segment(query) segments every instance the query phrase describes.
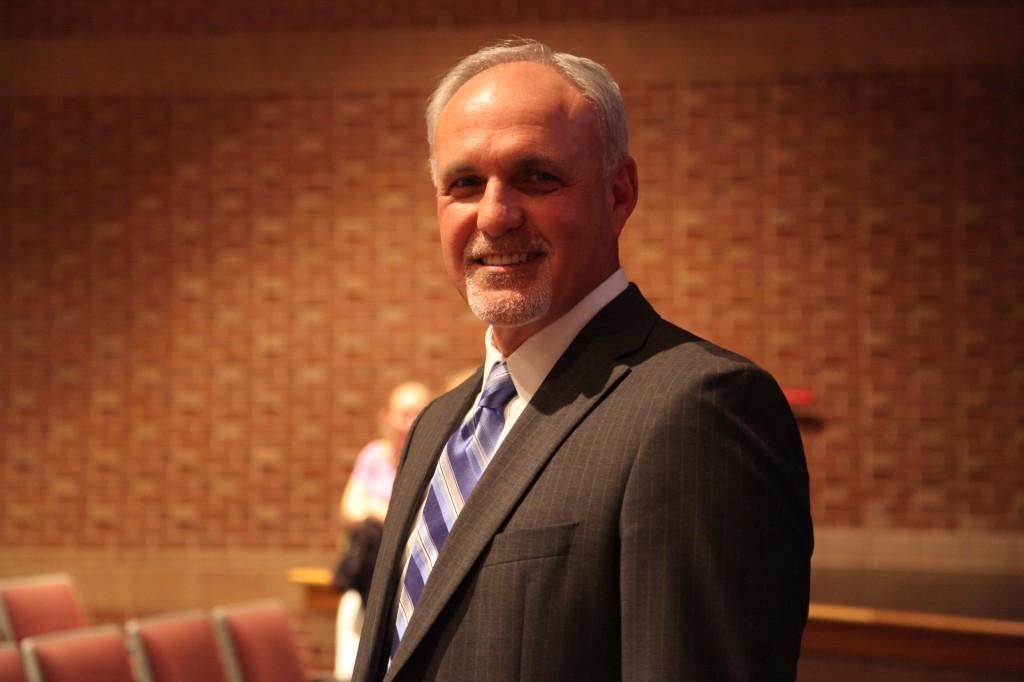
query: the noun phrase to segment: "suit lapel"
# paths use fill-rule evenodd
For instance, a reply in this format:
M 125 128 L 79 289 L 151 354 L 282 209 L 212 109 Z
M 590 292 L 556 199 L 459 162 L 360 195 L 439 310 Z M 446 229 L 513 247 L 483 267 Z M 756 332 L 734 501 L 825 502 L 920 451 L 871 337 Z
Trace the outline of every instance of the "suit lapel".
M 405 448 L 389 506 L 389 512 L 385 521 L 384 540 L 380 548 L 371 589 L 370 602 L 383 599 L 382 607 L 369 612 L 371 620 L 364 624 L 364 631 L 376 645 L 373 649 L 369 679 L 380 679 L 382 674 L 374 673 L 374 666 L 385 664 L 390 650 L 392 633 L 394 590 L 404 567 L 401 562 L 407 539 L 415 522 L 424 491 L 429 484 L 442 448 L 467 411 L 480 386 L 481 376 L 479 372 L 427 409 L 410 431 L 410 439 Z M 409 457 L 409 452 L 429 453 L 429 456 Z
M 388 678 L 396 674 L 423 638 L 457 588 L 477 562 L 481 554 L 518 504 L 549 459 L 580 422 L 629 371 L 628 366 L 615 360 L 642 346 L 658 316 L 635 288 L 631 287 L 606 306 L 580 333 L 556 364 L 501 445 L 460 515 L 433 569 L 390 667 Z M 418 498 L 434 470 L 419 479 Z M 408 525 L 402 539 L 408 536 Z

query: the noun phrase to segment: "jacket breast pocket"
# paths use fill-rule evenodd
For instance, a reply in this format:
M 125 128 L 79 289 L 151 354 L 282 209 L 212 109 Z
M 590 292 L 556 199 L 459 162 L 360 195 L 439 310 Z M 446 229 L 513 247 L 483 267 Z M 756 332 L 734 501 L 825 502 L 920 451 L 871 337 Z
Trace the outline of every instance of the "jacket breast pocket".
M 483 560 L 483 566 L 491 566 L 499 564 L 568 555 L 578 523 L 572 523 L 554 526 L 506 531 L 495 536 Z

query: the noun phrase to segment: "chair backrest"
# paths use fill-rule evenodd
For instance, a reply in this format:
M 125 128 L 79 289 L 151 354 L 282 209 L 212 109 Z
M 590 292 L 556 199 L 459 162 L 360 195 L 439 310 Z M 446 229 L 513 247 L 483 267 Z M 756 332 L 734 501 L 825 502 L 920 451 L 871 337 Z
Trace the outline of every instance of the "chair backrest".
M 26 638 L 21 644 L 25 668 L 29 682 L 135 682 L 130 660 L 121 629 L 113 625 L 106 625 Z
M 22 662 L 21 655 L 18 648 L 15 644 L 8 642 L 0 642 L 0 682 L 26 682 L 26 679 Z
M 86 622 L 72 578 L 67 573 L 55 573 L 0 580 L 0 628 L 8 640 L 18 642 L 24 638 L 58 631 L 84 627 Z
M 305 682 L 306 678 L 286 610 L 280 601 L 266 601 L 217 607 L 212 611 L 218 637 L 228 663 L 229 681 L 234 682 Z
M 129 647 L 136 663 L 136 670 L 141 682 L 228 682 L 225 664 L 219 647 L 210 614 L 199 611 L 166 614 L 128 621 L 126 625 Z

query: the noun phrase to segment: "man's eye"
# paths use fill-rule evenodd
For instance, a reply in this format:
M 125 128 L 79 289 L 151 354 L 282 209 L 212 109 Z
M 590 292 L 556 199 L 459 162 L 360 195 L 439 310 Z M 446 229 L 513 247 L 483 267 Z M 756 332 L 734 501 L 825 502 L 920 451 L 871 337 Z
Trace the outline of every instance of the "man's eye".
M 553 191 L 561 186 L 560 180 L 552 174 L 545 171 L 536 170 L 532 170 L 525 173 L 523 178 L 524 183 L 527 187 L 536 191 Z
M 457 178 L 448 184 L 448 194 L 455 196 L 466 196 L 477 190 L 483 184 L 479 178 L 471 176 Z

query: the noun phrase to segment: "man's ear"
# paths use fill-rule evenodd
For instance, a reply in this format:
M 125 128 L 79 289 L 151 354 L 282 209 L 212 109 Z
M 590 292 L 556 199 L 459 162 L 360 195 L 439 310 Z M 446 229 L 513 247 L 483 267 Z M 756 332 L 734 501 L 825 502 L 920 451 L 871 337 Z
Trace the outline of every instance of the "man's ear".
M 638 198 L 638 178 L 636 161 L 631 157 L 626 155 L 619 163 L 611 178 L 612 209 L 616 234 L 619 234 L 635 208 Z

